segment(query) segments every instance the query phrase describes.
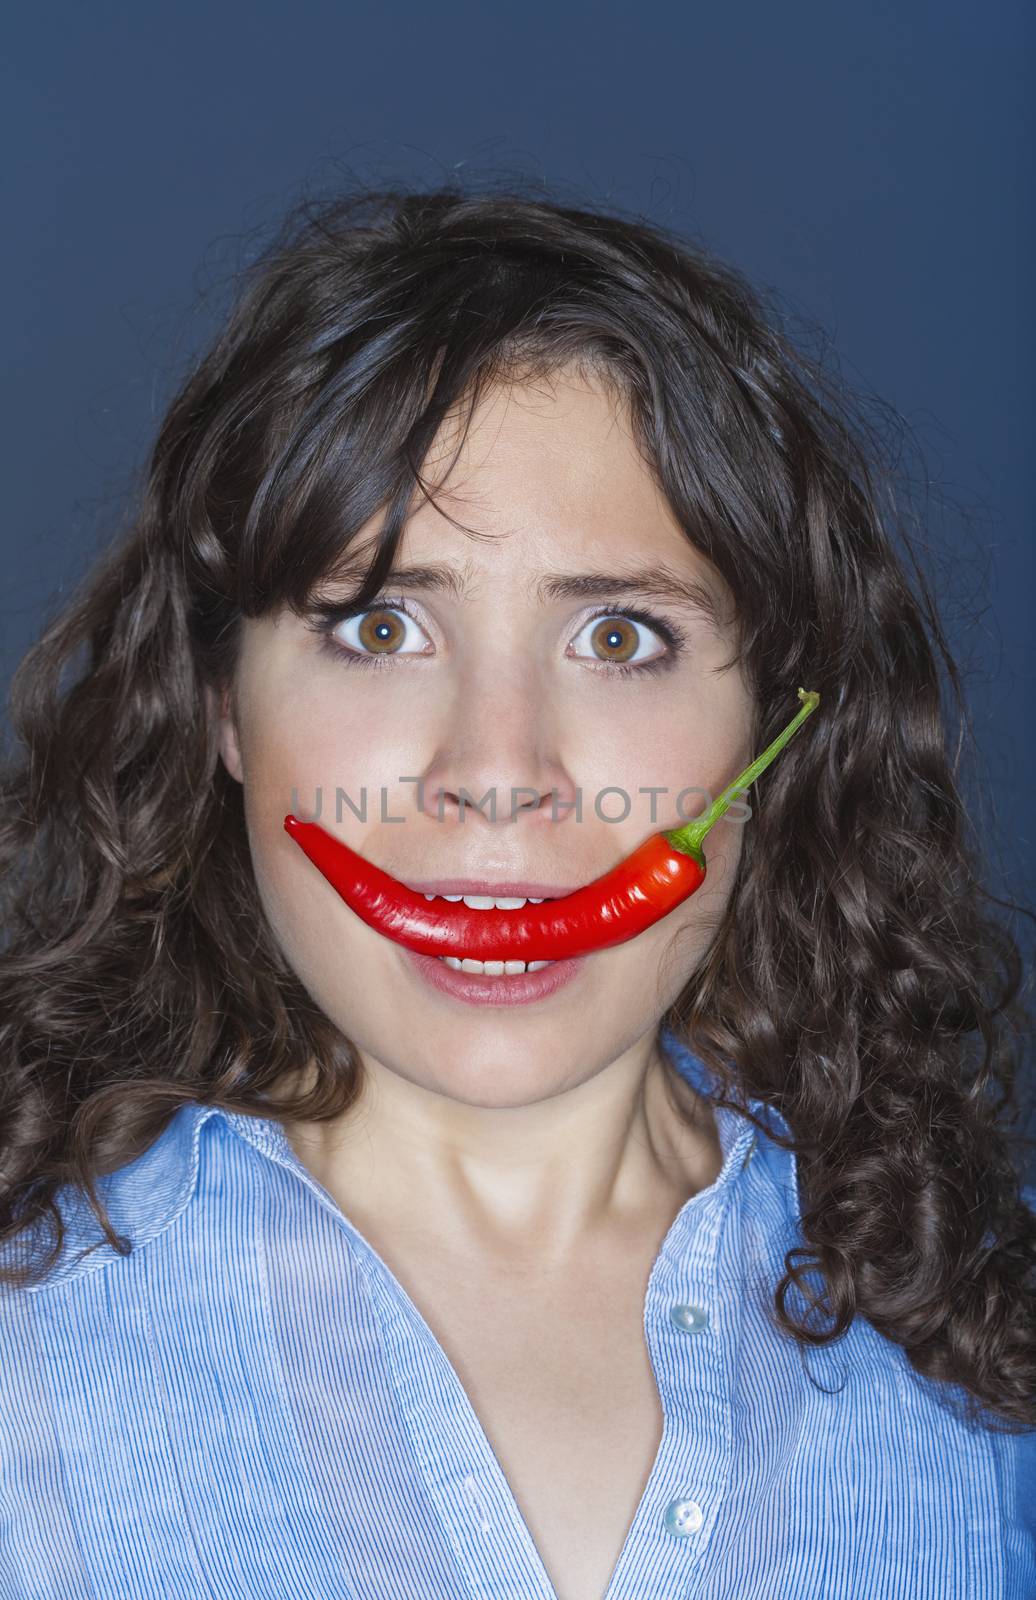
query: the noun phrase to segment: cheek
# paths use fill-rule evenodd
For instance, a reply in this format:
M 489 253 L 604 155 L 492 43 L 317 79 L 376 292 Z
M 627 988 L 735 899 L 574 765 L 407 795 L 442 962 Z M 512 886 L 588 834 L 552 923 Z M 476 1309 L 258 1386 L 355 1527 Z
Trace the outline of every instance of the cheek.
M 383 815 L 398 816 L 406 804 L 412 804 L 413 786 L 400 789 L 397 776 L 414 772 L 412 749 L 394 720 L 345 706 L 342 693 L 316 696 L 311 685 L 308 695 L 264 704 L 262 717 L 252 717 L 242 749 L 244 769 L 243 800 L 248 837 L 259 897 L 275 931 L 287 949 L 326 942 L 328 928 L 340 922 L 345 936 L 355 927 L 355 918 L 327 885 L 283 827 L 288 812 L 307 820 L 316 820 L 363 854 L 376 858 L 378 849 L 370 841 L 384 833 Z
M 256 719 L 245 756 L 245 796 L 251 827 L 264 837 L 283 828 L 283 818 L 289 810 L 334 826 L 337 810 L 344 828 L 366 802 L 370 816 L 378 817 L 381 785 L 392 789 L 396 774 L 408 772 L 406 743 L 394 729 L 393 721 L 363 710 L 362 700 L 349 704 L 341 693 L 318 695 L 310 691 L 307 695 L 266 708 L 261 719 Z
M 610 718 L 606 727 L 584 725 L 581 737 L 587 755 L 582 763 L 583 815 L 587 825 L 618 830 L 631 849 L 649 833 L 679 827 L 699 816 L 748 762 L 747 748 L 738 738 L 738 721 L 660 712 L 657 706 L 642 709 L 636 714 Z M 725 851 L 736 845 L 738 826 L 725 817 L 706 836 L 716 850 L 721 837 Z M 737 816 L 743 814 L 744 806 L 733 806 Z
M 624 855 L 650 833 L 676 823 L 674 803 L 676 791 L 692 780 L 687 778 L 686 765 L 674 752 L 666 737 L 667 718 L 656 705 L 585 708 L 568 720 L 562 761 L 580 790 L 583 827 L 597 837 L 599 857 L 620 849 Z M 595 853 L 586 848 L 584 858 Z

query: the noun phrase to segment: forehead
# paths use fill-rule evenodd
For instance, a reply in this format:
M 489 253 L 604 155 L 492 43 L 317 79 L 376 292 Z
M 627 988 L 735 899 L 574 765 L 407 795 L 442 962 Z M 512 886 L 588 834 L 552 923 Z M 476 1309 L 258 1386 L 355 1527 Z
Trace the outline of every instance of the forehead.
M 624 405 L 610 389 L 566 372 L 534 382 L 495 383 L 481 398 L 461 439 L 464 417 L 455 412 L 446 420 L 422 464 L 422 472 L 443 508 L 459 518 L 492 533 L 524 532 L 556 537 L 569 529 L 578 534 L 589 514 L 596 524 L 620 525 L 631 507 L 658 516 L 653 503 L 657 497 L 649 467 L 639 454 Z M 412 519 L 414 538 L 437 530 L 441 517 L 421 496 Z
M 611 572 L 661 564 L 674 576 L 705 581 L 724 605 L 731 599 L 719 572 L 691 542 L 672 511 L 637 440 L 624 398 L 603 382 L 567 371 L 531 382 L 495 383 L 479 401 L 463 439 L 463 415 L 457 411 L 446 420 L 420 468 L 434 504 L 418 491 L 401 540 L 396 567 L 429 562 L 448 564 L 455 576 L 453 598 L 473 598 L 487 583 L 521 590 L 540 602 L 563 596 L 537 582 L 544 575 L 575 567 Z M 348 570 L 360 576 L 375 548 L 381 518 L 371 518 L 351 546 Z

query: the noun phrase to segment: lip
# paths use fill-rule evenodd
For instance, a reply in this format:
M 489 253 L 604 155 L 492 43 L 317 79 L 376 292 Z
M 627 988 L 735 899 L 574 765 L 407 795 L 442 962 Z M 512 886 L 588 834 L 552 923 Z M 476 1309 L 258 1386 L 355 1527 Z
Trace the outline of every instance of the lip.
M 553 899 L 561 898 L 584 886 L 580 884 L 559 885 L 529 880 L 499 881 L 453 878 L 421 880 L 397 876 L 397 880 L 416 893 L 443 895 L 483 895 L 495 898 L 514 897 Z
M 426 955 L 399 945 L 402 955 L 422 979 L 447 997 L 475 1006 L 509 1006 L 533 1003 L 548 998 L 576 978 L 588 959 L 587 955 L 562 958 L 533 973 L 494 977 L 458 971 L 450 967 L 439 957 Z

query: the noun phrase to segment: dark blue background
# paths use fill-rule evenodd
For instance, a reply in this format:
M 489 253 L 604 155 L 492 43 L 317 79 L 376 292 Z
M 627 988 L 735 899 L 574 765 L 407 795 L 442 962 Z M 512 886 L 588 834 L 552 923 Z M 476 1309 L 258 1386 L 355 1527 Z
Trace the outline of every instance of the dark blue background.
M 1 80 L 7 180 L 3 258 L 5 499 L 0 659 L 4 685 L 43 617 L 112 530 L 176 379 L 225 304 L 221 280 L 303 188 L 316 195 L 342 179 L 436 181 L 453 173 L 540 178 L 573 201 L 613 203 L 698 235 L 827 337 L 845 378 L 894 409 L 875 420 L 887 434 L 903 418 L 906 467 L 931 545 L 929 563 L 965 675 L 980 757 L 966 794 L 992 847 L 993 890 L 1033 901 L 1033 381 L 1033 8 L 1023 0 L 1002 0 L 990 11 L 956 0 L 693 4 L 439 4 L 117 4 L 94 1 L 11 13 Z

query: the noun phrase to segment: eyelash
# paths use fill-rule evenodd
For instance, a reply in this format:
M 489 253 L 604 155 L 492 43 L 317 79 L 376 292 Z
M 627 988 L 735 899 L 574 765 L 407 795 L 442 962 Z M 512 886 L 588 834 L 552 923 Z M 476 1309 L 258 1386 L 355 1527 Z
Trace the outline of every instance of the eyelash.
M 668 670 L 674 666 L 684 647 L 685 635 L 675 625 L 651 612 L 617 606 L 602 606 L 584 620 L 580 631 L 590 622 L 603 617 L 621 617 L 651 628 L 661 636 L 669 646 L 669 653 L 658 655 L 643 663 L 625 664 L 602 661 L 595 663 L 594 669 L 608 674 L 627 677 Z M 379 668 L 394 659 L 394 653 L 365 655 L 341 644 L 334 639 L 333 632 L 346 619 L 377 610 L 399 611 L 415 622 L 421 621 L 401 597 L 378 599 L 368 607 L 352 611 L 345 607 L 331 607 L 308 624 L 318 636 L 321 653 L 329 655 L 335 661 L 367 668 Z

